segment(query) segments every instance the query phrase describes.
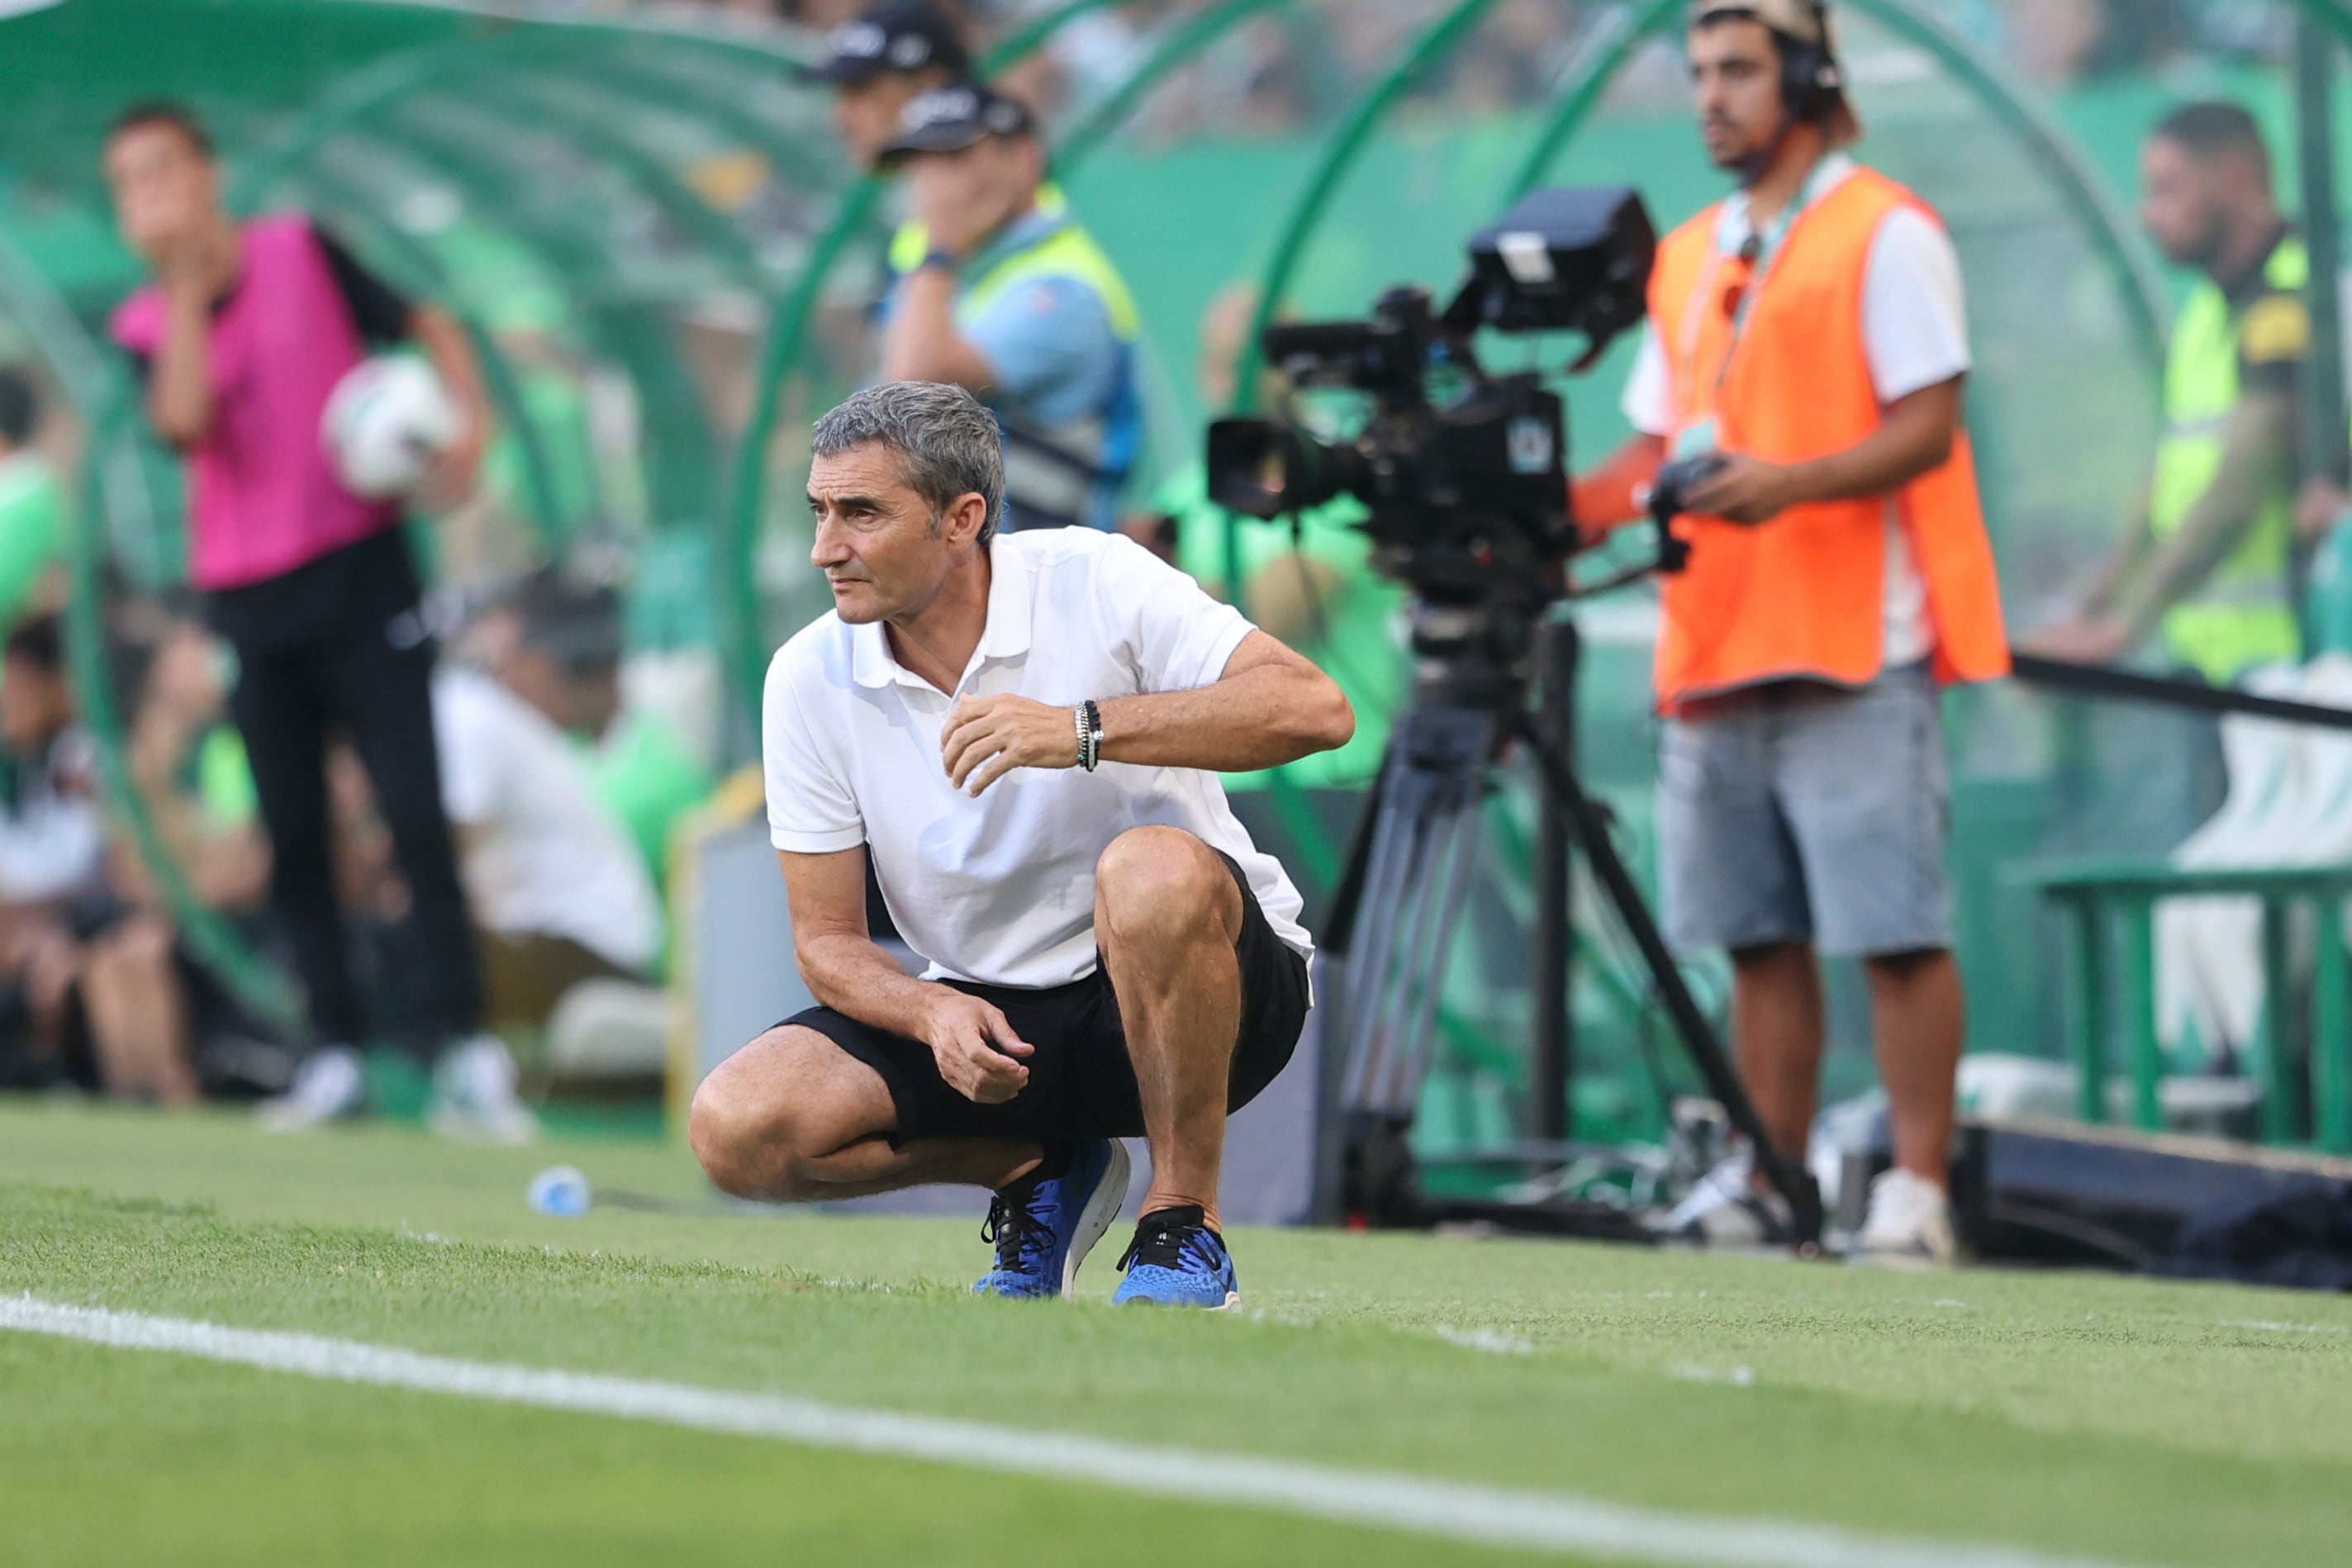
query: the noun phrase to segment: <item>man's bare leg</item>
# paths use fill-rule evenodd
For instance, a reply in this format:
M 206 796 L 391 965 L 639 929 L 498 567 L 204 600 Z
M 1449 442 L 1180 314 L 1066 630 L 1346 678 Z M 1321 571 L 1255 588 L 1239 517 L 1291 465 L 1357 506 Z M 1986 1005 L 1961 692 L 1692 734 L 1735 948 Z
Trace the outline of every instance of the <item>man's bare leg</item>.
M 1804 1159 L 1818 1098 L 1818 1079 L 1825 1036 L 1825 1005 L 1819 964 L 1810 943 L 1785 942 L 1737 950 L 1733 954 L 1732 1044 L 1741 1079 L 1776 1152 L 1796 1162 Z
M 192 1104 L 199 1098 L 199 1087 L 190 1059 L 190 1030 L 185 996 L 173 963 L 172 928 L 155 916 L 140 914 L 90 944 L 81 984 L 93 1045 L 110 1093 L 151 1097 L 167 1105 Z
M 715 1069 L 697 1092 L 689 1116 L 689 1142 L 712 1184 L 734 1195 L 773 1203 L 831 1201 L 929 1184 L 964 1184 L 1001 1190 L 1028 1173 L 1043 1157 L 1037 1143 L 992 1140 L 926 1140 L 893 1149 L 887 1140 L 897 1114 L 886 1086 L 875 1071 L 814 1030 L 785 1025 L 766 1032 Z
M 1225 863 L 1202 840 L 1177 828 L 1153 826 L 1132 829 L 1114 840 L 1097 863 L 1096 932 L 1103 962 L 1116 994 L 1139 1089 L 1154 1171 L 1141 1213 L 1198 1205 L 1210 1228 L 1221 1230 L 1217 1203 L 1232 1064 L 1241 1023 L 1241 978 L 1235 947 L 1244 912 L 1241 894 Z
M 1895 1166 L 1947 1189 L 1955 1113 L 1956 1075 L 1965 1037 L 1965 1002 L 1959 971 L 1949 951 L 1934 950 L 1871 959 L 1865 965 L 1870 984 L 1874 1045 L 1881 1079 L 1887 1094 Z

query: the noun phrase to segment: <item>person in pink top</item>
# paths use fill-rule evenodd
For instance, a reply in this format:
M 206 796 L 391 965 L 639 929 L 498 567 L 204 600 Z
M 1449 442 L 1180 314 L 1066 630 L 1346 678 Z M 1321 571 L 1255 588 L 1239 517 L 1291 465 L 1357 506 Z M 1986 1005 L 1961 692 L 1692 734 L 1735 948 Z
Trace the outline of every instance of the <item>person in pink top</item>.
M 152 426 L 185 458 L 190 578 L 205 597 L 208 622 L 236 650 L 238 674 L 229 706 L 246 745 L 272 852 L 271 897 L 306 994 L 312 1040 L 289 1092 L 262 1107 L 266 1125 L 289 1130 L 360 1113 L 367 1100 L 357 1047 L 367 1028 L 336 889 L 325 760 L 331 734 L 347 734 L 368 773 L 411 897 L 411 965 L 399 978 L 430 1024 L 425 1047 L 436 1053 L 435 1123 L 458 1134 L 519 1142 L 534 1131 L 504 1045 L 481 1030 L 482 990 L 450 826 L 444 814 L 429 688 L 436 656 L 397 504 L 365 500 L 342 488 L 321 448 L 320 422 L 333 386 L 375 347 L 409 338 L 422 347 L 465 412 L 465 434 L 440 458 L 434 495 L 453 501 L 472 487 L 488 423 L 481 380 L 467 338 L 446 313 L 403 300 L 300 215 L 268 215 L 240 224 L 225 208 L 219 166 L 205 126 L 184 108 L 156 102 L 126 110 L 110 131 L 102 159 L 121 235 L 152 276 L 115 311 L 110 331 L 139 365 Z

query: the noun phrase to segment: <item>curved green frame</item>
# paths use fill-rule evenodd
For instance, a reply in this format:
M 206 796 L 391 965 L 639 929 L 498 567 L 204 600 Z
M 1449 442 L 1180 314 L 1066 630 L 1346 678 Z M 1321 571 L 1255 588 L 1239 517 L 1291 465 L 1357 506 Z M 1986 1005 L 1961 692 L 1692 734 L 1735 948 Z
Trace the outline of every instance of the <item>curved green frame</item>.
M 109 814 L 130 830 L 138 855 L 179 922 L 182 936 L 191 952 L 262 1017 L 284 1026 L 297 1016 L 291 990 L 281 978 L 261 967 L 226 921 L 198 901 L 135 790 L 121 742 L 122 727 L 110 677 L 100 584 L 108 532 L 92 511 L 68 531 L 69 599 L 66 625 L 68 658 L 85 721 L 98 739 L 100 784 Z M 131 395 L 127 379 L 99 352 L 72 313 L 21 250 L 12 231 L 0 225 L 0 285 L 43 358 L 89 420 L 88 484 L 113 497 L 116 487 L 104 477 L 109 457 L 137 466 L 136 453 L 102 440 L 101 432 L 120 421 Z M 142 477 L 138 483 L 142 509 L 154 510 Z
M 87 525 L 72 530 L 67 626 L 69 658 L 99 755 L 101 785 L 109 809 L 130 831 L 138 855 L 179 923 L 191 952 L 250 1010 L 282 1028 L 299 1028 L 299 1008 L 292 990 L 220 917 L 198 901 L 129 778 L 121 713 L 111 688 L 100 581 L 110 530 Z M 129 385 L 0 226 L 0 288 L 89 424 L 85 481 L 88 518 L 119 510 L 122 489 L 108 474 L 117 464 L 139 476 L 138 506 L 153 534 L 154 499 L 146 492 Z M 247 168 L 232 198 L 248 206 L 338 134 L 415 91 L 446 84 L 453 74 L 491 68 L 506 58 L 500 40 L 530 37 L 520 28 L 491 37 L 465 38 L 380 61 L 296 123 Z M 758 288 L 761 266 L 751 243 L 624 132 L 591 123 L 543 93 L 533 93 L 535 105 L 594 159 L 618 170 L 702 248 L 719 254 L 738 280 Z M 429 247 L 389 222 L 366 226 L 404 270 L 437 285 L 482 362 L 487 391 L 518 436 L 534 517 L 548 538 L 561 533 L 551 468 L 510 363 L 478 316 L 458 303 L 446 268 Z M 747 113 L 728 107 L 712 115 L 730 134 L 790 165 L 805 164 L 798 144 Z M 465 191 L 478 194 L 483 184 L 466 158 L 436 159 L 414 139 L 377 132 L 395 152 Z M 785 66 L 799 57 L 746 40 L 666 31 L 731 57 Z M 562 247 L 551 226 L 522 226 L 516 235 L 548 261 Z M 582 22 L 555 25 L 610 35 L 639 33 L 629 25 Z M 624 353 L 633 374 L 668 360 Z M 614 74 L 609 56 L 583 75 Z M 579 271 L 557 267 L 558 277 L 577 279 Z M 474 106 L 498 115 L 500 105 Z
M 2140 348 L 2152 363 L 2161 363 L 2171 311 L 2150 249 L 2056 120 L 2036 105 L 2005 67 L 1971 41 L 1906 0 L 1844 0 L 1845 4 L 1928 54 L 2024 142 L 2032 154 L 2078 209 L 2092 216 L 2091 237 L 2128 300 Z M 1642 44 L 1667 27 L 1685 9 L 1679 0 L 1643 0 L 1641 5 L 1614 14 L 1612 29 L 1572 70 L 1568 90 L 1546 122 L 1508 191 L 1513 199 L 1535 185 L 1588 118 L 1613 77 Z
M 2035 157 L 2092 216 L 2095 237 L 2133 307 L 2139 344 L 2153 363 L 2161 365 L 2169 307 L 2147 251 L 2057 122 L 2036 108 L 1995 59 L 1906 0 L 1845 0 L 1937 58 L 2025 140 Z M 1235 378 L 1235 411 L 1246 411 L 1254 404 L 1261 363 L 1259 339 L 1276 318 L 1305 248 L 1341 181 L 1395 103 L 1481 21 L 1496 0 L 1460 0 L 1429 24 L 1388 74 L 1367 88 L 1328 142 L 1283 229 L 1261 281 L 1257 308 Z M 1599 25 L 1566 76 L 1566 88 L 1508 189 L 1513 199 L 1533 186 L 1596 107 L 1609 81 L 1643 42 L 1685 11 L 1684 0 L 1633 0 Z M 2352 47 L 2352 13 L 2336 0 L 2294 0 L 2297 9 L 2317 16 L 2347 47 Z M 1330 863 L 1337 853 L 1318 823 L 1303 813 L 1286 813 L 1305 828 L 1299 850 L 1309 862 Z M 1240 598 L 1239 519 L 1227 518 L 1223 554 L 1227 598 Z
M 1979 47 L 1905 0 L 1844 0 L 1931 55 L 2023 138 L 2035 156 L 2092 217 L 2094 235 L 2135 309 L 2142 346 L 2159 363 L 2169 307 L 2147 251 L 2056 121 L 2037 109 L 2003 68 Z M 1247 408 L 1257 379 L 1257 334 L 1275 319 L 1304 249 L 1337 187 L 1388 111 L 1423 73 L 1444 58 L 1496 0 L 1461 0 L 1432 25 L 1388 77 L 1369 89 L 1327 149 L 1286 225 L 1262 280 L 1258 312 L 1236 385 L 1237 406 Z M 1684 13 L 1682 0 L 1637 0 L 1602 23 L 1569 74 L 1567 89 L 1538 135 L 1507 195 L 1514 198 L 1533 185 L 1584 123 L 1610 81 L 1640 46 Z M 2330 0 L 2306 0 L 2348 42 L 2352 42 L 2352 20 Z

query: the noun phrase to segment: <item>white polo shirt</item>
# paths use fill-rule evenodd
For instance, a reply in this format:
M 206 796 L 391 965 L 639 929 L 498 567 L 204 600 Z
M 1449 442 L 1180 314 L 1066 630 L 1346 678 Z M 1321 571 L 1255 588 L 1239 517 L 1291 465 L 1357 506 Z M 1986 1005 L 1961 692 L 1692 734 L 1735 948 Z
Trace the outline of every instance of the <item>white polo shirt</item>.
M 1094 865 L 1113 838 L 1135 826 L 1167 825 L 1190 832 L 1238 863 L 1276 936 L 1305 956 L 1312 942 L 1298 921 L 1303 900 L 1276 859 L 1255 849 L 1212 772 L 1106 762 L 1097 770 L 1017 768 L 973 799 L 950 784 L 939 741 L 952 699 L 897 663 L 882 624 L 848 626 L 830 612 L 793 637 L 773 658 L 764 688 L 763 751 L 772 840 L 780 850 L 816 855 L 866 845 L 890 915 L 903 939 L 931 965 L 926 975 L 1034 989 L 1069 984 L 1096 969 Z M 1121 535 L 1072 527 L 999 535 L 990 546 L 992 578 L 983 635 L 956 695 L 1016 694 L 1053 706 L 1203 687 L 1215 682 L 1252 625 L 1186 576 Z

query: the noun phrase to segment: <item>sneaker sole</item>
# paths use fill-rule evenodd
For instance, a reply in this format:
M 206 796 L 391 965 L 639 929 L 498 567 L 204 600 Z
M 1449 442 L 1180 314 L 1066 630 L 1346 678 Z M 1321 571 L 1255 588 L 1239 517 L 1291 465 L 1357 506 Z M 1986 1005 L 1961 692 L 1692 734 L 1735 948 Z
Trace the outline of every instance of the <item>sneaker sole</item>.
M 1228 1291 L 1223 1303 L 1213 1306 L 1197 1306 L 1182 1303 L 1172 1303 L 1143 1298 L 1131 1299 L 1124 1301 L 1114 1301 L 1113 1305 L 1124 1308 L 1139 1307 L 1158 1310 L 1187 1311 L 1218 1312 L 1237 1310 L 1241 1300 L 1241 1293 L 1236 1289 Z
M 1116 1221 L 1126 1199 L 1131 1177 L 1131 1161 L 1121 1140 L 1108 1140 L 1109 1153 L 1104 1172 L 1082 1210 L 1064 1261 L 1059 1296 L 1066 1300 L 1075 1298 L 1075 1279 L 1085 1258 Z

